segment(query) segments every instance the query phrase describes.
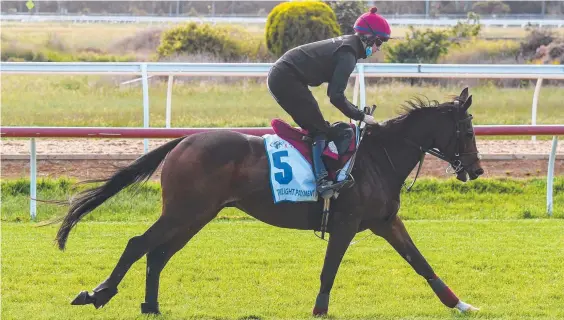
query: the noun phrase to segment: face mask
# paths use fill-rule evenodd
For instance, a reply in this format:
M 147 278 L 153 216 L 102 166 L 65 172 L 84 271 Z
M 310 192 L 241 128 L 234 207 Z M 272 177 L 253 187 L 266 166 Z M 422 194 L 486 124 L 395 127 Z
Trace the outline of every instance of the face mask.
M 365 51 L 366 55 L 366 57 L 370 57 L 371 56 L 373 52 L 372 50 L 372 46 L 368 46 Z

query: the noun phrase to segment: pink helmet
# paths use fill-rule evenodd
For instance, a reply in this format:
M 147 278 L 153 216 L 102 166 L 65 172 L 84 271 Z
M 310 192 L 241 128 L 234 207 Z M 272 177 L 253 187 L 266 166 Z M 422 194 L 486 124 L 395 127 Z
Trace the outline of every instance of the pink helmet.
M 353 28 L 358 33 L 362 35 L 366 35 L 368 38 L 377 37 L 385 41 L 391 38 L 391 30 L 389 25 L 387 21 L 380 15 L 376 14 L 377 10 L 377 7 L 372 7 L 368 12 L 361 15 L 356 21 Z

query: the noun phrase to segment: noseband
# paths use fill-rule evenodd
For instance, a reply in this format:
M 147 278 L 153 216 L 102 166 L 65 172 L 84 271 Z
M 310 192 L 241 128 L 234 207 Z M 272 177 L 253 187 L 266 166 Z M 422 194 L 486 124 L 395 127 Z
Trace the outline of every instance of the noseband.
M 453 157 L 447 157 L 444 153 L 439 151 L 435 149 L 427 149 L 420 147 L 411 141 L 407 142 L 414 145 L 422 150 L 422 152 L 426 152 L 436 157 L 449 163 L 450 164 L 447 168 L 445 172 L 454 174 L 458 173 L 465 169 L 460 156 L 473 154 L 477 154 L 477 152 L 461 152 L 461 137 L 460 124 L 462 123 L 471 121 L 474 117 L 472 115 L 460 120 L 456 118 L 458 118 L 458 114 L 459 113 L 455 112 L 455 135 L 454 140 L 455 146 L 454 150 L 455 150 Z M 445 149 L 448 149 L 454 138 L 451 138 Z
M 454 113 L 455 131 L 455 136 L 451 137 L 446 147 L 450 146 L 454 138 L 455 148 L 455 152 L 453 156 L 449 157 L 442 152 L 434 148 L 428 149 L 418 144 L 407 138 L 402 139 L 409 145 L 419 149 L 421 153 L 418 168 L 414 180 L 406 190 L 410 191 L 416 181 L 423 163 L 425 152 L 449 163 L 449 165 L 446 169 L 446 172 L 452 174 L 457 174 L 465 169 L 460 156 L 472 154 L 476 154 L 479 152 L 461 152 L 461 137 L 460 124 L 462 123 L 471 121 L 473 118 L 472 114 L 463 119 L 458 119 L 458 113 L 456 109 Z M 398 173 L 385 147 L 384 149 L 387 157 L 394 171 Z M 459 101 L 455 101 L 455 105 L 458 105 Z

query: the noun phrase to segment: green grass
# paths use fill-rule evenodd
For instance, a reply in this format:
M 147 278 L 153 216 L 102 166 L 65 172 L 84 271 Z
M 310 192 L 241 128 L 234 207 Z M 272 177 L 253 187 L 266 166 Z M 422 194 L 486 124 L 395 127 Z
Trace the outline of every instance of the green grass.
M 546 218 L 546 179 L 492 179 L 482 178 L 472 182 L 462 183 L 454 179 L 420 178 L 411 192 L 402 192 L 402 204 L 399 214 L 404 220 L 441 220 L 514 219 Z M 113 222 L 148 222 L 155 221 L 161 211 L 161 198 L 160 183 L 150 182 L 137 191 L 126 189 L 85 217 L 84 221 Z M 1 220 L 5 222 L 29 222 L 29 183 L 27 179 L 2 181 L 2 189 Z M 83 186 L 76 190 L 72 188 L 75 180 L 60 179 L 54 180 L 41 179 L 38 185 L 38 198 L 44 200 L 67 200 L 79 190 L 83 190 Z M 564 177 L 556 177 L 554 187 L 554 218 L 564 218 Z M 38 220 L 42 221 L 64 214 L 67 207 L 48 203 L 38 202 Z M 225 209 L 217 216 L 222 220 L 255 220 L 237 209 Z
M 2 125 L 10 126 L 143 126 L 143 103 L 141 87 L 119 87 L 119 78 L 94 76 L 38 76 L 2 75 L 1 109 Z M 252 80 L 221 83 L 218 78 L 210 80 L 203 79 L 174 85 L 172 103 L 172 127 L 217 127 L 268 126 L 272 118 L 279 117 L 291 122 L 289 117 L 270 95 L 263 78 L 258 83 Z M 534 87 L 522 88 L 498 88 L 491 86 L 470 87 L 474 103 L 470 110 L 474 117 L 474 124 L 530 124 L 531 106 Z M 381 120 L 396 116 L 405 101 L 420 94 L 442 102 L 449 100 L 451 95 L 459 94 L 464 86 L 411 86 L 399 83 L 368 86 L 366 93 L 368 105 L 377 104 L 376 118 Z M 564 122 L 564 115 L 561 111 L 561 103 L 564 91 L 561 87 L 543 86 L 540 97 L 537 124 L 556 124 Z M 166 82 L 153 82 L 150 88 L 150 127 L 165 127 Z M 329 122 L 346 119 L 330 102 L 326 94 L 326 84 L 312 90 Z M 352 100 L 353 84 L 348 87 L 346 94 Z
M 482 309 L 474 316 L 463 316 L 443 306 L 423 279 L 382 239 L 365 232 L 356 237 L 360 241 L 349 248 L 337 276 L 331 297 L 330 319 L 556 319 L 564 317 L 564 272 L 562 268 L 563 220 L 529 220 L 511 221 L 490 220 L 486 221 L 407 221 L 406 225 L 417 246 L 437 273 L 462 300 Z M 211 222 L 185 248 L 175 255 L 163 272 L 161 280 L 160 303 L 163 316 L 155 319 L 312 319 L 311 310 L 317 293 L 326 244 L 309 232 L 274 228 L 259 222 Z M 119 288 L 119 292 L 109 304 L 97 311 L 91 306 L 71 306 L 70 301 L 82 290 L 91 290 L 109 275 L 129 238 L 145 231 L 149 223 L 80 223 L 71 234 L 66 252 L 57 251 L 53 243 L 56 226 L 37 228 L 28 223 L 2 223 L 2 319 L 154 319 L 140 316 L 139 306 L 144 296 L 145 257 L 134 264 Z
M 470 318 L 503 319 L 562 319 L 564 275 L 561 266 L 564 223 L 564 178 L 558 177 L 555 182 L 555 218 L 548 218 L 544 211 L 545 179 L 482 179 L 464 184 L 454 180 L 420 179 L 412 191 L 404 194 L 400 214 L 419 249 L 436 271 L 461 299 L 483 309 L 473 317 L 462 316 L 442 306 L 429 287 L 385 241 L 365 231 L 359 234 L 345 256 L 333 290 L 330 312 L 335 319 L 435 319 Z M 151 181 L 136 192 L 128 189 L 111 199 L 85 218 L 71 233 L 65 253 L 58 251 L 53 243 L 58 225 L 39 227 L 28 219 L 29 181 L 20 180 L 2 180 L 2 319 L 18 319 L 32 315 L 32 319 L 144 319 L 139 314 L 139 303 L 143 300 L 145 257 L 134 265 L 120 287 L 120 293 L 103 309 L 70 306 L 69 302 L 82 290 L 91 290 L 110 273 L 129 238 L 143 233 L 159 214 L 161 201 L 159 183 Z M 164 271 L 161 283 L 161 306 L 164 319 L 309 319 L 317 290 L 326 244 L 315 237 L 312 232 L 276 228 L 257 221 L 237 210 L 225 210 L 174 257 Z M 85 186 L 73 190 L 75 179 L 41 179 L 38 188 L 39 199 L 64 199 Z M 63 213 L 65 208 L 39 202 L 37 220 L 42 221 Z

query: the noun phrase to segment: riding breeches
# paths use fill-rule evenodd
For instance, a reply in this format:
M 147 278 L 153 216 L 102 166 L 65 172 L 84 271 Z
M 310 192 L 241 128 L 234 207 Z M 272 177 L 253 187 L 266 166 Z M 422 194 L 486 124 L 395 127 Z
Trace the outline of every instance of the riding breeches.
M 306 84 L 305 84 L 295 75 L 290 67 L 277 63 L 270 69 L 266 83 L 271 94 L 282 108 L 286 111 L 299 126 L 308 131 L 312 136 L 322 133 L 329 136 L 330 130 L 329 123 L 325 121 L 316 100 Z

